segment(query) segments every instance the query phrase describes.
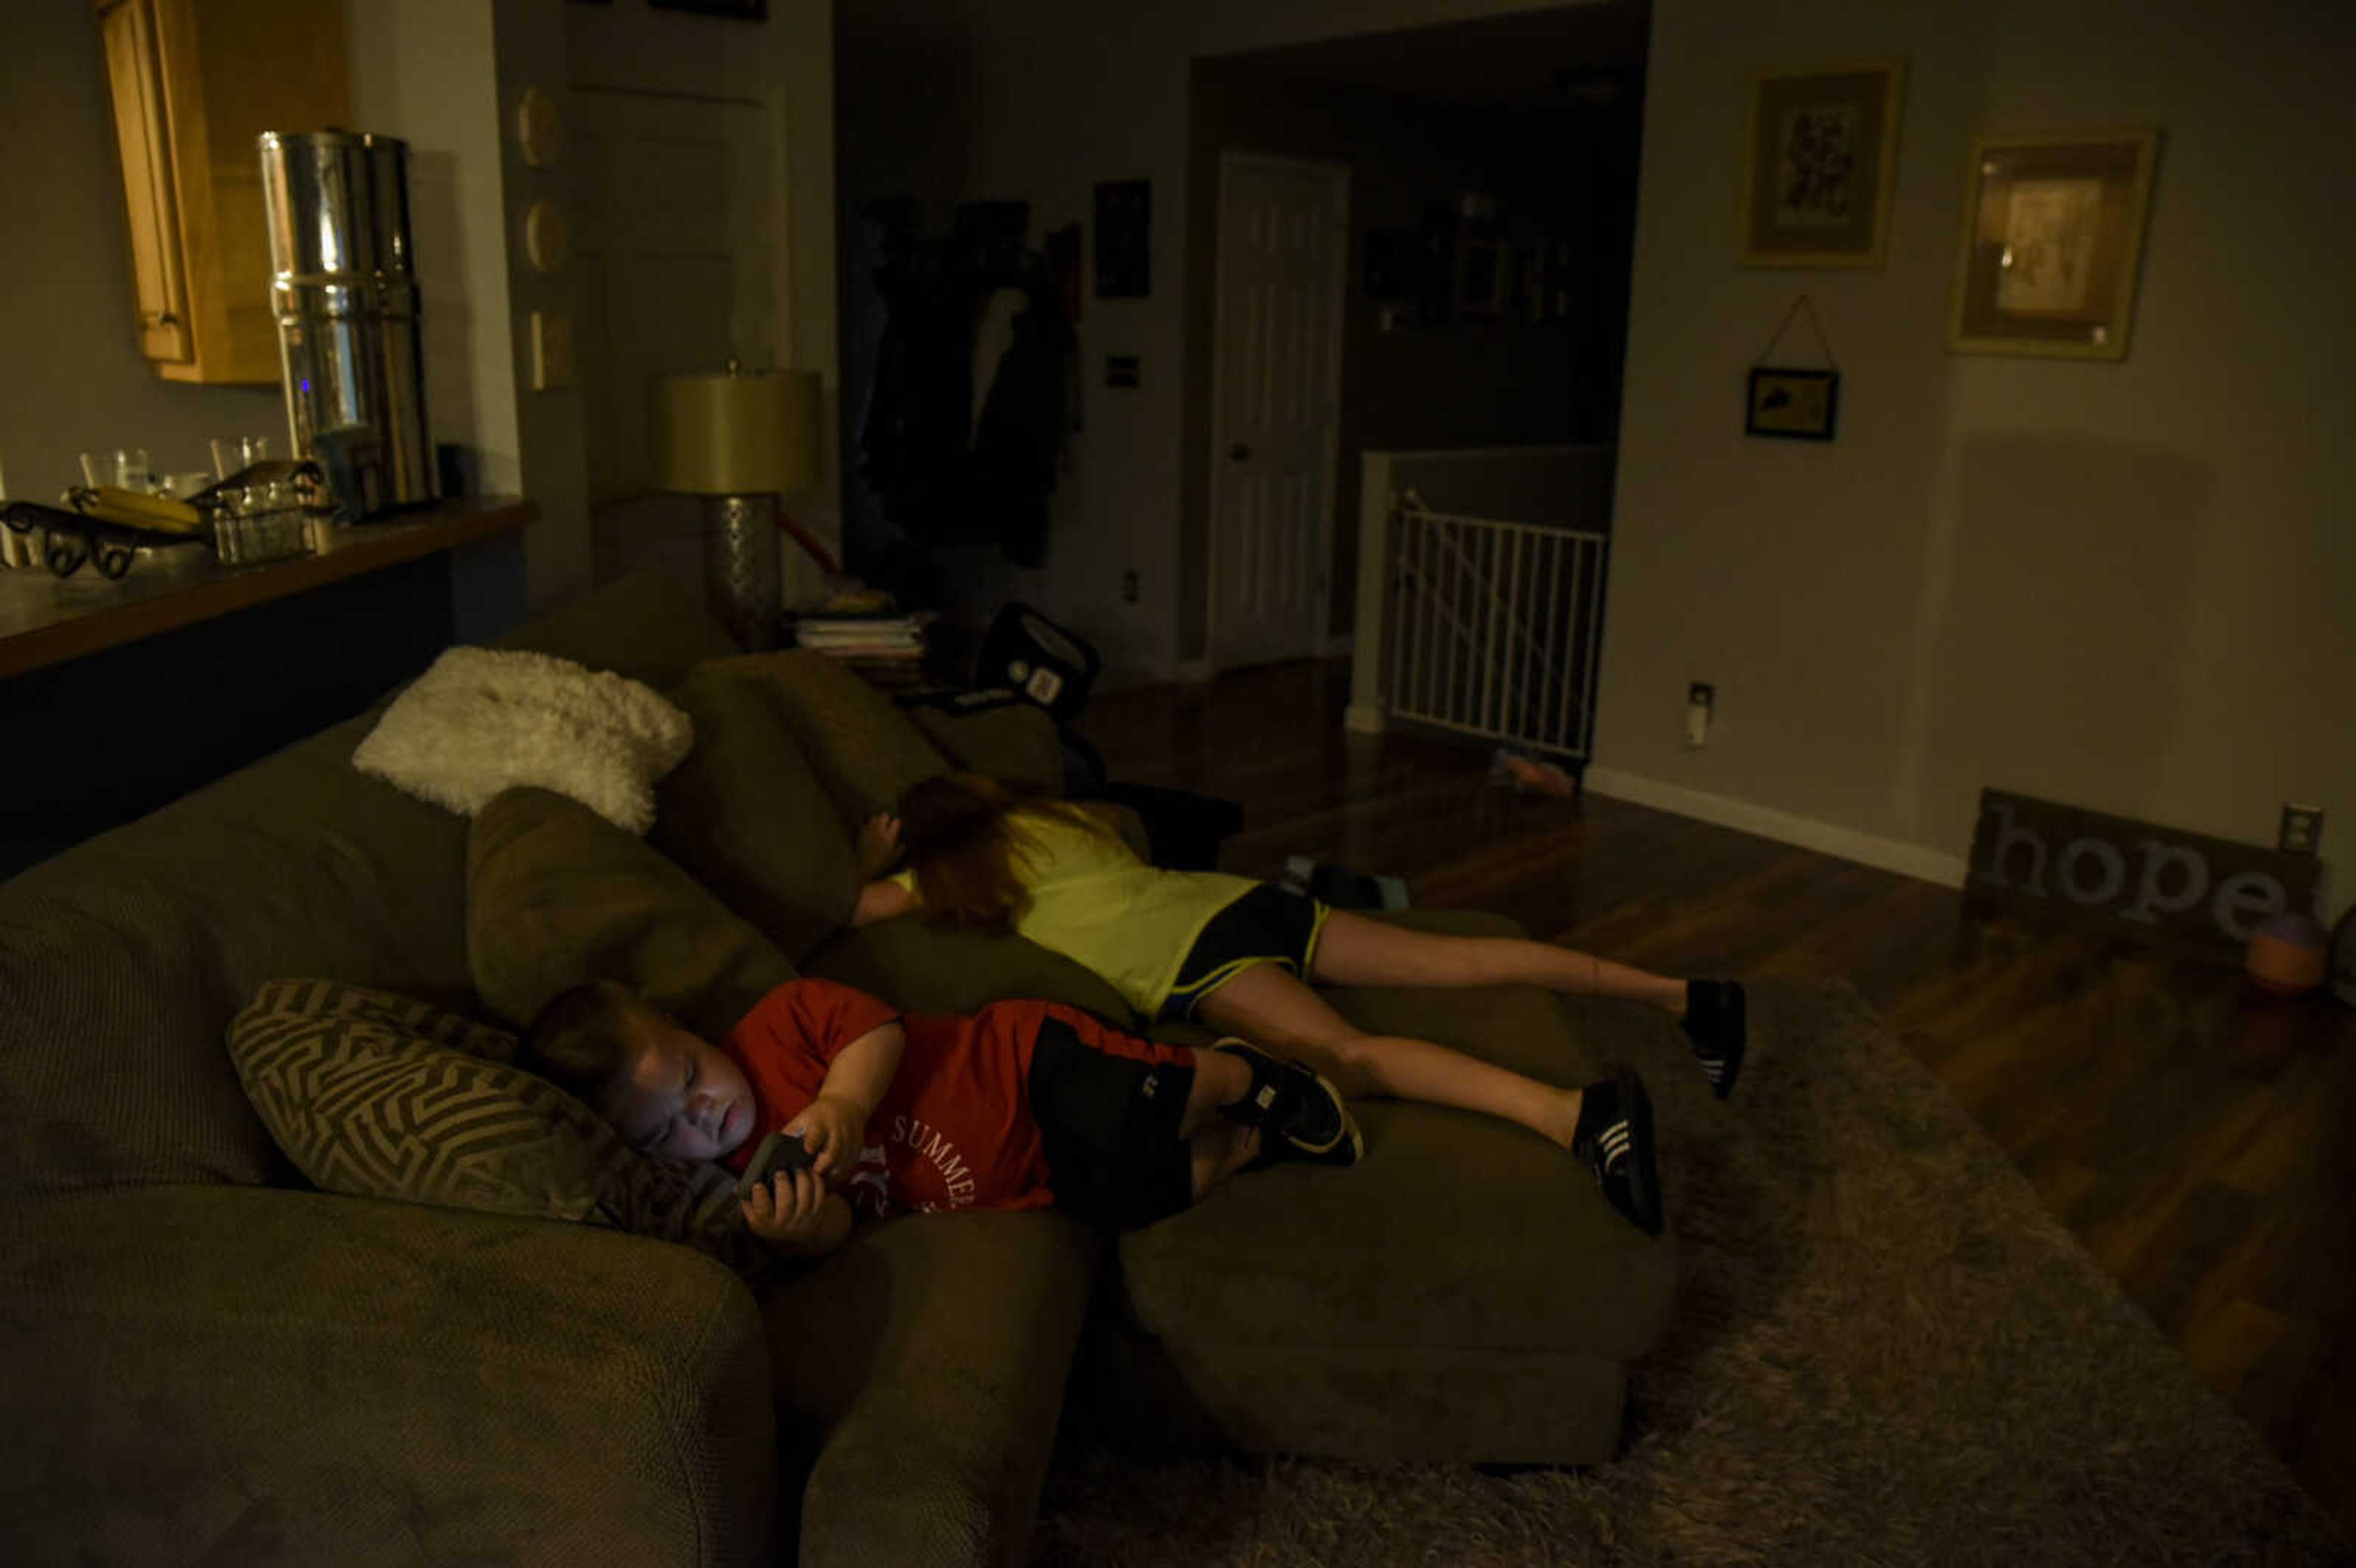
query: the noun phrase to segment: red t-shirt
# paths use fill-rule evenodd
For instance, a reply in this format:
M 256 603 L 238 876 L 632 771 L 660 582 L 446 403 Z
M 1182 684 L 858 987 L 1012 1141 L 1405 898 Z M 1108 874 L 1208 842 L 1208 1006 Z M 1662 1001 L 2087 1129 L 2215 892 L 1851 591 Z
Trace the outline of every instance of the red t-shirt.
M 823 979 L 798 979 L 777 986 L 735 1025 L 720 1045 L 744 1071 L 757 1104 L 754 1132 L 722 1163 L 741 1174 L 764 1135 L 785 1127 L 817 1097 L 833 1059 L 855 1040 L 897 1019 L 906 1034 L 904 1054 L 888 1090 L 867 1123 L 865 1145 L 840 1189 L 854 1206 L 880 1217 L 905 1211 L 1043 1208 L 1053 1202 L 1043 1144 L 1027 1105 L 1026 1085 L 1033 1048 L 1049 1004 L 1039 1001 L 1000 1001 L 970 1016 L 905 1017 L 869 994 Z

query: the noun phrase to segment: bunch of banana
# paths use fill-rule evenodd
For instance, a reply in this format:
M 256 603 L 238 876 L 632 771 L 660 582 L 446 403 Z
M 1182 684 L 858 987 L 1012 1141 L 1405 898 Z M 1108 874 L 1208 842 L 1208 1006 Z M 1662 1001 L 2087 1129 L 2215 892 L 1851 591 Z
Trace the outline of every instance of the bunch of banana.
M 77 490 L 72 496 L 77 512 L 91 519 L 158 533 L 199 537 L 204 529 L 203 518 L 195 507 L 183 502 L 124 488 L 105 486 Z

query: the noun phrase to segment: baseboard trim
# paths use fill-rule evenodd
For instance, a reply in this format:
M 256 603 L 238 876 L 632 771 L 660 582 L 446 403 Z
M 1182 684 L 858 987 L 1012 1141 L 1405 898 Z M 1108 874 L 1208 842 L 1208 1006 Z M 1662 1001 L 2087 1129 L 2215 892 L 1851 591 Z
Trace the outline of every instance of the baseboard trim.
M 1676 813 L 1958 890 L 1967 879 L 1967 859 L 1907 842 L 1868 834 L 1818 820 L 1605 767 L 1590 766 L 1583 773 L 1584 785 L 1600 795 Z
M 1172 668 L 1172 681 L 1181 684 L 1201 684 L 1211 680 L 1214 672 L 1207 657 L 1177 660 Z

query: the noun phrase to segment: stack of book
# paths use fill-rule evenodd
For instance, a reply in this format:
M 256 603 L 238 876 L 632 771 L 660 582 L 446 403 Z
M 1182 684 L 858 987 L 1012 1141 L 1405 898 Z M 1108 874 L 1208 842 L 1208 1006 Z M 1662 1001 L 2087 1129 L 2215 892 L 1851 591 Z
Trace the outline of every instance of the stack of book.
M 841 612 L 828 609 L 797 616 L 793 627 L 796 645 L 833 656 L 878 687 L 897 688 L 918 686 L 924 682 L 925 626 L 931 618 L 929 613 Z

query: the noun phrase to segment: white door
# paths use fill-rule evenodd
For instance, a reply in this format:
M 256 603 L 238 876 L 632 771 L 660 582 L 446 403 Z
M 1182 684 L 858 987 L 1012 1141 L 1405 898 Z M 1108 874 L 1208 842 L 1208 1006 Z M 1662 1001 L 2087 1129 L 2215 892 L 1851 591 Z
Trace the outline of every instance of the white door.
M 1318 647 L 1329 613 L 1348 195 L 1347 167 L 1229 153 L 1221 161 L 1209 547 L 1207 653 L 1214 669 L 1305 656 Z
M 752 369 L 777 366 L 776 258 L 766 112 L 761 104 L 742 100 L 694 99 L 600 88 L 575 88 L 567 94 L 575 215 L 573 276 L 593 539 L 601 579 L 636 564 L 656 564 L 688 581 L 701 581 L 701 510 L 695 500 L 651 492 L 647 425 L 648 379 L 655 372 L 722 368 L 732 356 Z

